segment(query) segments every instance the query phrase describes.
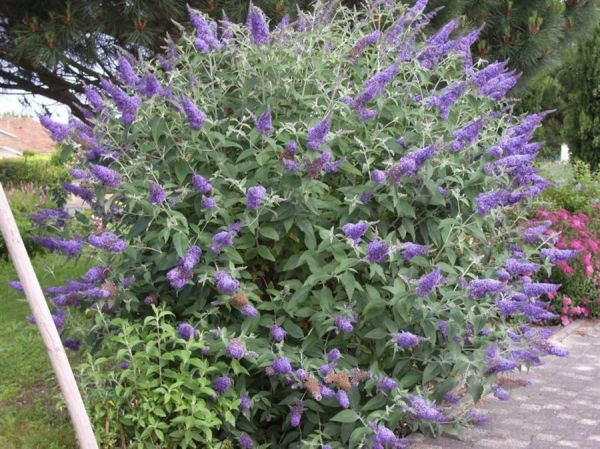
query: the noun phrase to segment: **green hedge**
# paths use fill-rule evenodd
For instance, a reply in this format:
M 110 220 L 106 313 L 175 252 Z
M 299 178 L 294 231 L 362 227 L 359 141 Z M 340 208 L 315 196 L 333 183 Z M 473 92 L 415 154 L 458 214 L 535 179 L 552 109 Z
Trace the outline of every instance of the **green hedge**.
M 32 183 L 38 186 L 54 186 L 60 181 L 66 179 L 67 175 L 67 171 L 65 167 L 57 164 L 50 158 L 44 159 L 37 157 L 23 157 L 21 158 L 14 158 L 0 159 L 0 182 L 5 186 L 17 187 L 28 183 Z

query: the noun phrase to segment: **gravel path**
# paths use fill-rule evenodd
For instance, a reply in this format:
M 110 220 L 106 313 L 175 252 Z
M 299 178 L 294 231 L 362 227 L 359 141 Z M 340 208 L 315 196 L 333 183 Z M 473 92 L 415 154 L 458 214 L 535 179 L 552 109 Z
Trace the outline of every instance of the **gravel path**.
M 513 376 L 510 385 L 504 385 L 505 390 L 510 388 L 511 397 L 510 401 L 500 401 L 492 397 L 484 398 L 477 408 L 490 417 L 490 422 L 482 426 L 466 430 L 461 441 L 452 438 L 424 439 L 414 445 L 413 449 L 541 449 L 567 448 L 600 449 L 600 321 L 587 320 L 578 322 L 556 333 L 551 339 L 570 350 L 570 355 L 564 358 L 545 357 L 545 365 L 532 368 L 529 373 L 519 373 Z

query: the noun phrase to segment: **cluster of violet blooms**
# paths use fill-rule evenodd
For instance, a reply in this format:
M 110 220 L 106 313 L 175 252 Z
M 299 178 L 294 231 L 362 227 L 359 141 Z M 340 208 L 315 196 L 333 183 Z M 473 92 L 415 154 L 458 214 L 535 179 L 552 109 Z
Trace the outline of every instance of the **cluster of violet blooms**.
M 477 71 L 472 68 L 469 49 L 478 36 L 478 30 L 456 39 L 449 39 L 459 24 L 457 20 L 450 22 L 427 41 L 424 48 L 415 51 L 411 45 L 421 28 L 431 19 L 431 15 L 422 15 L 428 1 L 420 0 L 384 34 L 376 31 L 356 42 L 349 54 L 355 61 L 369 46 L 380 45 L 395 49 L 399 60 L 367 79 L 356 96 L 342 100 L 356 112 L 359 121 L 364 122 L 377 118 L 373 104 L 396 75 L 402 62 L 415 57 L 424 69 L 431 69 L 450 52 L 464 56 L 467 79 L 415 100 L 430 108 L 437 108 L 442 119 L 448 118 L 454 104 L 470 90 L 498 101 L 515 85 L 519 77 L 507 70 L 506 63 L 498 62 Z M 508 129 L 486 153 L 493 159 L 483 170 L 505 184 L 497 190 L 479 195 L 476 200 L 477 211 L 482 215 L 490 214 L 495 208 L 508 206 L 539 194 L 547 185 L 531 165 L 541 145 L 529 142 L 546 113 L 531 115 Z M 555 293 L 559 285 L 534 282 L 531 278 L 539 268 L 538 264 L 528 262 L 520 248 L 514 247 L 512 256 L 496 274 L 498 279 L 479 279 L 463 282 L 465 290 L 474 301 L 492 296 L 500 312 L 505 317 L 522 315 L 532 322 L 549 319 L 551 315 L 538 297 Z M 163 98 L 178 108 L 192 129 L 199 130 L 209 118 L 190 98 L 174 96 L 152 73 L 139 75 L 126 55 L 118 60 L 119 77 L 128 91 L 107 81 L 102 82 L 102 93 L 92 88 L 85 89 L 92 114 L 109 113 L 109 98 L 120 113 L 122 122 L 128 126 L 135 122 L 142 96 Z M 346 390 L 374 378 L 378 392 L 388 394 L 399 387 L 397 381 L 386 376 L 354 368 L 347 373 L 335 367 L 344 354 L 337 349 L 331 349 L 318 373 L 313 374 L 293 365 L 286 356 L 275 356 L 265 372 L 272 377 L 279 377 L 292 388 L 304 389 L 313 399 L 334 398 L 342 409 L 351 407 Z M 121 174 L 109 166 L 117 156 L 95 137 L 91 127 L 75 121 L 63 126 L 43 116 L 42 123 L 59 143 L 71 136 L 86 148 L 87 170 L 75 169 L 70 172 L 75 181 L 63 184 L 64 189 L 92 204 L 95 200 L 95 186 L 116 190 L 124 183 Z M 375 188 L 383 189 L 412 177 L 434 156 L 443 152 L 456 153 L 467 149 L 476 142 L 488 119 L 484 116 L 455 131 L 451 143 L 431 145 L 411 151 L 387 166 L 373 169 L 369 178 Z M 307 157 L 298 156 L 298 140 L 290 140 L 280 157 L 282 167 L 289 172 L 304 172 L 311 180 L 336 171 L 344 161 L 335 159 L 326 145 L 334 117 L 328 115 L 319 119 L 307 131 Z M 492 346 L 486 353 L 488 375 L 515 369 L 522 363 L 538 363 L 544 354 L 564 355 L 564 351 L 551 344 L 546 333 L 524 326 L 509 336 L 512 345 Z M 115 295 L 118 288 L 108 280 L 109 268 L 98 266 L 79 279 L 47 290 L 58 311 L 55 315 L 58 327 L 63 327 L 64 307 L 90 300 L 94 305 Z M 432 247 L 411 242 L 393 245 L 376 237 L 366 244 L 366 263 L 385 264 L 397 250 L 405 261 L 426 256 Z M 195 30 L 195 48 L 202 53 L 220 51 L 232 37 L 225 18 L 220 38 L 215 24 L 190 9 L 191 21 Z M 192 282 L 194 270 L 202 258 L 202 249 L 194 244 L 166 275 L 171 286 L 177 290 Z M 410 395 L 404 400 L 407 414 L 417 420 L 447 423 L 451 419 L 420 396 Z M 257 7 L 251 5 L 246 25 L 255 46 L 271 45 L 271 33 L 264 15 Z M 406 447 L 408 442 L 383 425 L 370 422 L 372 447 L 376 449 Z M 126 250 L 128 244 L 110 232 L 102 232 L 87 239 L 90 249 L 114 254 Z M 447 281 L 438 266 L 415 281 L 414 294 L 426 298 Z M 62 240 L 51 237 L 39 237 L 40 244 L 70 256 L 78 256 L 86 244 L 85 239 Z M 231 246 L 245 224 L 239 222 L 213 235 L 210 250 L 216 254 Z M 212 280 L 218 293 L 235 297 L 242 285 L 231 273 L 219 269 Z M 201 207 L 208 209 L 217 207 L 210 180 L 197 173 L 192 179 L 193 188 L 201 194 Z M 342 231 L 352 248 L 361 245 L 371 226 L 367 221 L 342 225 Z M 361 317 L 349 309 L 346 313 L 331 318 L 337 333 L 351 334 Z M 410 351 L 426 339 L 403 330 L 391 338 L 397 350 Z M 256 184 L 246 189 L 246 209 L 256 212 L 263 204 L 268 190 Z M 256 111 L 255 128 L 260 135 L 269 136 L 274 132 L 272 110 Z M 237 361 L 249 355 L 242 339 L 231 339 L 224 353 Z M 148 200 L 155 205 L 167 201 L 167 192 L 157 181 L 148 183 Z M 531 243 L 544 238 L 545 224 L 541 221 L 523 230 L 524 241 Z M 214 379 L 213 390 L 222 396 L 233 387 L 235 379 L 225 374 Z M 34 220 L 40 224 L 68 220 L 62 211 L 41 211 Z M 304 404 L 299 400 L 290 407 L 290 424 L 295 428 L 302 423 Z M 556 250 L 542 250 L 542 255 L 554 263 L 568 260 L 576 254 Z M 180 323 L 176 332 L 184 340 L 195 338 L 200 334 L 191 323 Z M 258 311 L 246 300 L 238 298 L 237 306 L 244 316 L 256 316 Z M 274 323 L 269 330 L 275 343 L 285 342 L 286 331 Z M 244 433 L 238 440 L 240 447 L 253 448 L 252 438 Z M 448 339 L 448 324 L 440 320 L 438 329 L 443 338 Z M 244 395 L 240 409 L 243 413 L 251 407 L 251 398 Z M 508 398 L 505 391 L 495 385 L 494 392 L 499 399 Z M 298 32 L 310 25 L 298 20 L 295 27 Z M 277 28 L 291 27 L 288 17 Z M 360 199 L 367 203 L 371 198 L 365 193 Z M 166 58 L 162 68 L 173 67 Z M 124 288 L 133 281 L 127 279 Z

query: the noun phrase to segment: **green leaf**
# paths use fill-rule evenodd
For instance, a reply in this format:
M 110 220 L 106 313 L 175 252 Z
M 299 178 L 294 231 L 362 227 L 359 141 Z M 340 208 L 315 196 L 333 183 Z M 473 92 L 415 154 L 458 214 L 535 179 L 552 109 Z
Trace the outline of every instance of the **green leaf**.
M 316 240 L 313 227 L 310 221 L 304 218 L 298 220 L 298 224 L 305 236 L 304 242 L 306 246 L 309 250 L 314 250 L 316 247 Z
M 291 337 L 295 338 L 300 339 L 304 338 L 304 333 L 301 328 L 289 319 L 283 323 L 283 327 L 288 333 Z
M 477 403 L 480 399 L 483 393 L 484 388 L 482 383 L 476 382 L 472 384 L 471 384 L 469 388 L 469 393 L 470 393 L 472 397 L 474 402 Z
M 438 363 L 433 362 L 429 362 L 426 366 L 426 367 L 423 373 L 423 377 L 422 381 L 424 384 L 434 379 L 440 372 L 440 367 Z
M 349 300 L 351 300 L 356 287 L 356 282 L 354 277 L 352 273 L 348 271 L 347 271 L 341 275 L 340 278 L 347 294 Z
M 279 236 L 277 232 L 274 228 L 267 226 L 260 226 L 259 231 L 260 235 L 272 240 L 279 240 Z
M 187 175 L 190 172 L 189 165 L 185 160 L 178 159 L 173 165 L 177 179 L 180 183 L 184 183 Z
M 386 403 L 387 402 L 387 398 L 384 394 L 380 394 L 370 399 L 361 409 L 361 413 L 368 411 L 382 408 Z
M 365 438 L 365 437 L 371 433 L 371 429 L 364 427 L 357 427 L 352 433 L 349 439 L 348 445 L 349 449 L 353 449 L 357 447 Z
M 330 420 L 336 422 L 347 423 L 351 423 L 356 422 L 359 418 L 358 414 L 353 410 L 343 410 L 332 417 Z
M 387 334 L 384 329 L 380 328 L 375 328 L 364 335 L 364 338 L 373 339 L 379 340 L 385 338 Z
M 157 116 L 152 118 L 150 122 L 150 126 L 154 142 L 158 145 L 160 141 L 160 137 L 163 135 L 167 128 L 165 120 Z
M 270 261 L 275 262 L 275 258 L 271 252 L 266 246 L 261 245 L 255 250 L 258 252 L 259 256 Z
M 184 257 L 188 247 L 188 241 L 187 236 L 182 233 L 178 232 L 173 237 L 173 243 L 178 256 L 180 257 Z

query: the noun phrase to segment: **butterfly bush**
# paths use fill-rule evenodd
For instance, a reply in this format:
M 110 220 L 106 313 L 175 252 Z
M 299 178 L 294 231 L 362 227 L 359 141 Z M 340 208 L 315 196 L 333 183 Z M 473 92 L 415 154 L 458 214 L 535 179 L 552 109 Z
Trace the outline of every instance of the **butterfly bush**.
M 431 37 L 424 36 L 426 0 L 418 0 L 410 9 L 396 2 L 375 2 L 359 12 L 321 3 L 313 11 L 271 27 L 260 10 L 252 5 L 246 25 L 216 22 L 192 10 L 192 25 L 159 61 L 140 62 L 125 58 L 119 67 L 124 85 L 103 84 L 103 92 L 88 91 L 92 125 L 54 130 L 69 135 L 65 148 L 80 158 L 75 179 L 64 188 L 84 198 L 102 222 L 88 225 L 89 236 L 72 236 L 68 226 L 55 230 L 46 246 L 74 256 L 82 254 L 102 261 L 101 275 L 74 280 L 50 296 L 69 324 L 68 307 L 90 307 L 91 312 L 141 322 L 157 304 L 175 315 L 181 348 L 197 340 L 206 343 L 192 354 L 209 363 L 206 408 L 221 411 L 219 404 L 240 404 L 239 410 L 212 423 L 212 431 L 196 437 L 212 448 L 227 440 L 241 447 L 395 448 L 408 446 L 407 433 L 421 428 L 435 431 L 481 421 L 454 404 L 492 391 L 503 400 L 507 397 L 495 384 L 495 375 L 542 362 L 543 355 L 566 355 L 530 324 L 554 318 L 544 297 L 557 291 L 560 285 L 538 281 L 535 274 L 568 256 L 554 249 L 543 221 L 523 227 L 523 206 L 547 187 L 532 165 L 539 146 L 530 140 L 546 114 L 513 115 L 514 101 L 503 97 L 518 79 L 502 62 L 486 65 L 472 62 L 469 50 L 479 31 L 461 30 L 456 19 Z M 175 410 L 155 419 L 184 427 Z M 150 96 L 144 78 L 159 82 Z M 98 336 L 119 328 L 105 325 L 96 330 Z M 160 361 L 161 370 L 169 370 L 169 359 Z M 166 441 L 164 432 L 151 441 Z M 164 447 L 179 447 L 173 438 Z

